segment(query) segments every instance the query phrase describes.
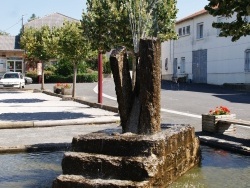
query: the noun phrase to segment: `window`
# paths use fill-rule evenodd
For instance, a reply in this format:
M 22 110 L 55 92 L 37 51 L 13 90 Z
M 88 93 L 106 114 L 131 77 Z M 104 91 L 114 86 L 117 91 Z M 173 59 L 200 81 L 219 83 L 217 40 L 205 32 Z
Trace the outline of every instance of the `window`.
M 190 26 L 187 26 L 186 29 L 186 34 L 189 35 L 190 33 Z
M 185 73 L 185 57 L 181 57 L 180 68 L 180 73 Z
M 168 58 L 166 58 L 165 61 L 165 70 L 168 70 Z
M 179 36 L 182 36 L 182 28 L 179 28 L 178 33 Z
M 197 39 L 202 39 L 203 37 L 203 23 L 198 23 L 197 26 Z
M 247 49 L 245 52 L 245 71 L 248 72 L 250 71 L 250 49 Z
M 183 27 L 183 35 L 186 35 L 186 27 Z
M 178 29 L 178 34 L 179 36 L 183 36 L 190 35 L 190 26 L 186 26 Z

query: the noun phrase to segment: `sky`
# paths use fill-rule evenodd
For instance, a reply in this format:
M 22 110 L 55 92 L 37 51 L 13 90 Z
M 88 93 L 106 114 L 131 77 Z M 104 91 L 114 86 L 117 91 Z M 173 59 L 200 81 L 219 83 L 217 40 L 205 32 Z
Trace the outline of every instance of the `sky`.
M 1 8 L 0 15 L 0 30 L 8 33 L 14 36 L 18 34 L 21 28 L 22 22 L 23 21 L 24 25 L 33 13 L 38 17 L 43 17 L 50 14 L 57 12 L 76 19 L 81 20 L 82 12 L 86 10 L 86 0 L 2 0 Z M 207 5 L 209 1 L 207 0 L 177 0 L 177 7 L 179 10 L 177 16 L 177 20 L 183 18 L 187 16 L 203 9 L 205 5 Z

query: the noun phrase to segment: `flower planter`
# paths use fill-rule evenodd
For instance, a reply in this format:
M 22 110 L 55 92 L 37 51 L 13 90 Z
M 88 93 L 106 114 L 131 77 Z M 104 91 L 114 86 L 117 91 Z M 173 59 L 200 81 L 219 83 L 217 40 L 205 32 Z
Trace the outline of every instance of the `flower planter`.
M 60 94 L 61 92 L 61 87 L 55 86 L 53 88 L 54 93 Z
M 62 88 L 61 90 L 61 94 L 64 95 L 72 95 L 72 89 L 70 88 Z
M 234 119 L 236 118 L 236 116 L 235 114 L 225 115 L 214 115 L 202 114 L 202 131 L 208 132 L 221 134 L 228 133 L 235 133 L 235 129 L 236 131 L 234 124 L 228 123 L 222 123 L 218 122 L 219 120 Z

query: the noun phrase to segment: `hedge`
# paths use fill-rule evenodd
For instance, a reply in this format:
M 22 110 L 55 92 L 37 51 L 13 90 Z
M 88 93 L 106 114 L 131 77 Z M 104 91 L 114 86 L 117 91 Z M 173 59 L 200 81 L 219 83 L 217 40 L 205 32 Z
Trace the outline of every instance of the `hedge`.
M 73 75 L 68 76 L 56 75 L 46 75 L 45 73 L 45 83 L 72 83 L 73 81 Z M 92 72 L 94 73 L 84 73 L 77 75 L 77 79 L 76 82 L 79 83 L 84 83 L 97 82 L 98 80 L 98 73 L 96 72 Z M 31 77 L 33 79 L 33 83 L 38 83 L 38 76 L 35 74 L 31 73 L 27 73 L 26 76 Z

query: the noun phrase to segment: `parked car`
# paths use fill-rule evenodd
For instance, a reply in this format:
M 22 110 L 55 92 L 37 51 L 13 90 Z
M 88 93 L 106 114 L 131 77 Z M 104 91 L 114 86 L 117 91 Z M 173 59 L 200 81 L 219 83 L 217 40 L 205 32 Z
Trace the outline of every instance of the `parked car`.
M 25 80 L 23 75 L 19 72 L 6 72 L 2 77 L 0 81 L 0 85 L 2 85 L 4 87 L 9 87 L 20 88 L 20 89 L 25 87 Z
M 25 84 L 29 84 L 33 83 L 33 79 L 30 77 L 25 76 L 24 79 L 25 77 Z

